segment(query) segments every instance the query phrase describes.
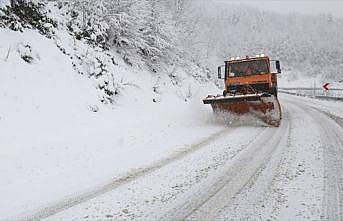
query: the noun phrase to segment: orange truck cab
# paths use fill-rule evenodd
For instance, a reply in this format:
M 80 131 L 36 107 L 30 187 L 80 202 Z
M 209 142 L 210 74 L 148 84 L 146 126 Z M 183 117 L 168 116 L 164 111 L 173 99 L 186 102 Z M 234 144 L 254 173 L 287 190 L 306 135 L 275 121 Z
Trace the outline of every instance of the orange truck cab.
M 277 78 L 276 74 L 281 73 L 280 64 L 279 60 L 270 60 L 269 57 L 262 54 L 255 57 L 250 57 L 246 56 L 245 58 L 231 58 L 227 61 L 225 61 L 225 65 L 218 67 L 218 78 L 222 80 L 222 67 L 225 67 L 224 76 L 224 80 L 225 88 L 223 92 L 223 96 L 230 95 L 239 95 L 259 93 L 267 93 L 272 95 L 277 96 Z M 270 65 L 273 64 L 273 67 Z M 271 70 L 274 69 L 275 71 Z

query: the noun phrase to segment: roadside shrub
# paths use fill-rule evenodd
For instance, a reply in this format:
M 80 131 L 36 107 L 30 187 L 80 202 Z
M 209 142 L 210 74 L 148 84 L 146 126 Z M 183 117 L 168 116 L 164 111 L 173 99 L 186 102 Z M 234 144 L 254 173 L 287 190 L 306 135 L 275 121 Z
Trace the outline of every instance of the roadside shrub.
M 9 4 L 5 5 L 4 7 L 0 8 L 0 25 L 3 27 L 7 27 L 15 31 L 22 31 L 26 28 L 31 29 L 37 29 L 43 34 L 49 37 L 53 34 L 52 27 L 57 27 L 57 22 L 48 17 L 45 8 L 45 2 L 36 2 L 28 0 L 10 0 Z

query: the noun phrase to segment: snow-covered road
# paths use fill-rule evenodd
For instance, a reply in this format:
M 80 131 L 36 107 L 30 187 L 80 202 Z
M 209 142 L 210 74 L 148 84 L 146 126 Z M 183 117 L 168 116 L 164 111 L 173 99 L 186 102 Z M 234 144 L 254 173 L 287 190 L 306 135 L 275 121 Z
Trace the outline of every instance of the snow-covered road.
M 30 218 L 46 218 L 46 220 L 242 220 L 342 220 L 343 186 L 343 139 L 342 116 L 334 116 L 319 105 L 315 105 L 315 101 L 306 100 L 282 94 L 281 99 L 284 113 L 282 123 L 279 128 L 245 126 L 227 130 L 199 143 L 192 151 L 188 151 L 173 158 L 153 169 L 149 169 L 129 180 L 120 184 L 103 194 L 96 194 L 80 204 L 76 203 L 63 207 L 61 212 L 55 214 L 54 207 L 47 207 Z M 343 108 L 340 102 L 330 108 L 331 112 L 339 113 Z
M 181 220 L 343 220 L 343 214 L 343 116 L 343 103 L 324 102 L 287 95 L 280 95 L 283 108 L 283 120 L 280 128 L 273 128 L 249 125 L 225 128 L 191 145 L 187 148 L 144 168 L 132 172 L 110 183 L 98 186 L 91 191 L 70 197 L 14 219 L 27 220 Z

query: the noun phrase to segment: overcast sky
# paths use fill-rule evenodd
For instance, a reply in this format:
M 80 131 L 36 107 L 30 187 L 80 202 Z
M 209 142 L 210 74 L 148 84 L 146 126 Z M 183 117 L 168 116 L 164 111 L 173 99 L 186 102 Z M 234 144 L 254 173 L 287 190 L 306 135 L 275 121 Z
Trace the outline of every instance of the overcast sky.
M 318 14 L 331 13 L 335 17 L 343 18 L 343 0 L 217 0 L 223 2 L 230 4 L 243 4 L 247 5 L 254 6 L 260 9 L 265 10 L 273 11 L 281 13 L 287 13 L 294 12 L 306 14 Z

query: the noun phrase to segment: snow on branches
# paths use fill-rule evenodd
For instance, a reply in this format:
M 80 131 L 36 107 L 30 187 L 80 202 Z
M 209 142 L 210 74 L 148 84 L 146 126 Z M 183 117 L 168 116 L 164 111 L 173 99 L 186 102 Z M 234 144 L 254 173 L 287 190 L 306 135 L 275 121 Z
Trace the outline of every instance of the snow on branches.
M 23 31 L 24 28 L 35 29 L 39 30 L 43 34 L 50 38 L 53 33 L 53 27 L 57 27 L 57 23 L 52 19 L 47 16 L 47 12 L 45 8 L 46 3 L 45 1 L 25 0 L 9 0 L 11 1 L 6 1 L 0 5 L 0 27 L 8 27 L 15 31 Z

